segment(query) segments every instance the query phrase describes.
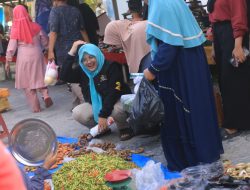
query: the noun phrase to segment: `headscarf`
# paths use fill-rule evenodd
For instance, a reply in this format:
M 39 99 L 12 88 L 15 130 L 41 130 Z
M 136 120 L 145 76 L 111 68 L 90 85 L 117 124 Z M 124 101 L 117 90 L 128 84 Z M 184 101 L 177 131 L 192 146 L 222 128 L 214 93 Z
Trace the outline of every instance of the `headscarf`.
M 36 17 L 40 16 L 43 12 L 46 12 L 51 10 L 52 5 L 52 1 L 50 0 L 36 0 L 35 7 Z
M 42 27 L 43 31 L 45 31 L 48 35 L 49 31 L 48 22 L 49 16 L 51 9 L 52 5 L 52 1 L 50 0 L 36 0 L 35 5 L 36 18 L 36 22 Z
M 152 53 L 153 58 L 158 48 L 157 43 L 157 39 L 162 41 L 165 43 L 175 46 L 182 46 L 185 48 L 190 48 L 198 46 L 202 44 L 206 40 L 203 33 L 194 17 L 186 3 L 182 0 L 149 0 L 149 10 L 147 30 L 146 29 L 147 37 L 147 42 L 151 45 Z
M 26 43 L 31 44 L 33 40 L 32 40 L 34 36 L 38 34 L 40 32 L 41 28 L 39 25 L 33 22 L 32 21 L 27 11 L 24 6 L 20 5 L 17 5 L 13 10 L 13 24 L 11 28 L 11 33 L 10 37 L 11 39 L 15 39 Z
M 104 64 L 105 60 L 104 56 L 100 49 L 96 46 L 93 44 L 85 44 L 80 48 L 78 52 L 79 60 L 79 65 L 80 65 L 82 69 L 88 77 L 89 79 L 90 93 L 91 97 L 92 107 L 94 118 L 94 119 L 98 124 L 98 117 L 99 113 L 102 108 L 102 99 L 100 95 L 96 90 L 96 88 L 94 82 L 94 78 L 101 70 Z M 83 58 L 85 54 L 88 54 L 95 57 L 97 62 L 97 67 L 95 71 L 91 71 L 87 69 L 85 65 L 83 63 Z

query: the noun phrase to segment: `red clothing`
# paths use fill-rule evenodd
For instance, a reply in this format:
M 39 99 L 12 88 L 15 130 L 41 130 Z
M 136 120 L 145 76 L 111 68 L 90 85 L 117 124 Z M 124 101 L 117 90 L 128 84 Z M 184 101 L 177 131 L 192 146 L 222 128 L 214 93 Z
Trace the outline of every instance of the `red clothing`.
M 234 38 L 236 38 L 242 36 L 248 31 L 247 22 L 247 7 L 246 0 L 216 0 L 214 7 L 214 12 L 210 13 L 209 18 L 211 23 L 215 23 L 221 21 L 231 21 L 231 23 L 233 30 Z
M 0 143 L 0 190 L 26 190 L 26 188 L 24 184 L 23 178 L 19 169 L 16 164 L 14 159 L 1 142 Z
M 14 39 L 20 41 L 30 44 L 32 44 L 33 40 L 33 37 L 39 33 L 41 29 L 41 27 L 36 23 L 32 22 L 32 21 L 27 11 L 24 6 L 20 5 L 17 5 L 13 10 L 13 26 L 12 24 L 10 39 Z

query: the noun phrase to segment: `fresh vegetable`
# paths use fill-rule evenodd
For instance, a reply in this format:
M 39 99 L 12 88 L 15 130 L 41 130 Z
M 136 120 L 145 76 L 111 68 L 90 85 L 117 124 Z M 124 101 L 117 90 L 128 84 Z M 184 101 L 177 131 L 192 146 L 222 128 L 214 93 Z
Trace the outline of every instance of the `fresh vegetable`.
M 109 187 L 106 186 L 104 177 L 106 173 L 118 169 L 122 170 L 131 169 L 136 167 L 132 162 L 128 162 L 119 157 L 113 156 L 109 156 L 104 154 L 100 154 L 90 153 L 77 158 L 76 160 L 66 163 L 54 174 L 52 178 L 55 190 L 109 190 Z

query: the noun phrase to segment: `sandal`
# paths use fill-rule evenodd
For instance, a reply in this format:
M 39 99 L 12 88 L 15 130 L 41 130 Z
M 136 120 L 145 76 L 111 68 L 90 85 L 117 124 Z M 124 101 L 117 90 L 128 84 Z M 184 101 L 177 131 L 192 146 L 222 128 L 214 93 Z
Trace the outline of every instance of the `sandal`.
M 231 134 L 227 132 L 223 127 L 221 130 L 221 136 L 223 141 L 231 139 L 240 135 L 241 133 L 241 131 L 238 131 Z
M 48 97 L 44 99 L 46 109 L 47 108 L 48 108 L 53 105 L 53 102 L 51 98 L 49 97 Z
M 120 132 L 120 139 L 121 141 L 125 141 L 131 139 L 134 135 L 133 130 L 131 128 L 127 128 L 125 129 L 121 129 Z
M 112 134 L 110 133 L 112 132 L 110 128 L 109 127 L 106 131 L 99 134 L 94 137 L 89 133 L 87 135 L 87 140 L 90 141 L 94 138 L 100 138 L 106 135 Z

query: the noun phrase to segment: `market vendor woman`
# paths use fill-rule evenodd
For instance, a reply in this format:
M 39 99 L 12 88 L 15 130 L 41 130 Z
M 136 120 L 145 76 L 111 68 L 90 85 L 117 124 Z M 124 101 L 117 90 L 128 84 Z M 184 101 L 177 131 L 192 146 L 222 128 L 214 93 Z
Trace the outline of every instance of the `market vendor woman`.
M 73 118 L 82 124 L 90 128 L 94 126 L 98 123 L 99 131 L 103 134 L 109 131 L 107 124 L 107 117 L 112 116 L 119 130 L 120 130 L 121 140 L 126 140 L 132 137 L 132 132 L 126 120 L 128 115 L 123 109 L 120 100 L 121 95 L 131 93 L 129 87 L 123 81 L 123 77 L 121 67 L 118 63 L 114 62 L 111 63 L 105 60 L 104 56 L 99 48 L 92 44 L 85 44 L 85 42 L 79 40 L 74 43 L 68 54 L 69 54 L 62 67 L 61 75 L 61 79 L 67 82 L 74 83 L 79 83 L 84 97 L 85 103 L 79 105 L 72 110 L 73 114 Z M 75 60 L 75 55 L 79 45 L 83 45 L 78 52 L 79 65 L 73 69 L 72 66 Z

